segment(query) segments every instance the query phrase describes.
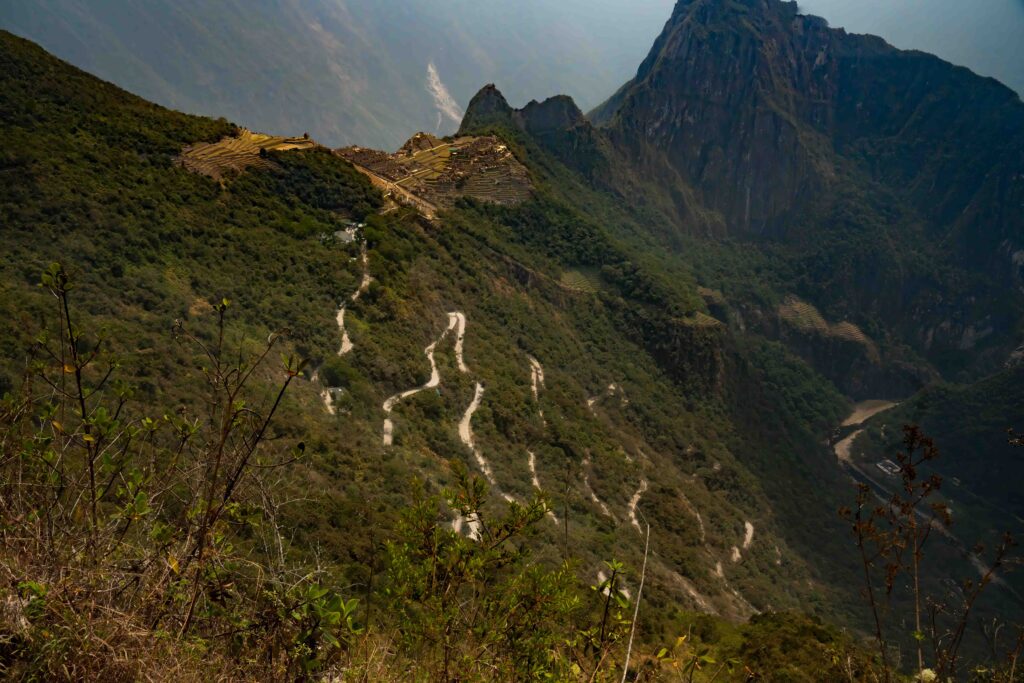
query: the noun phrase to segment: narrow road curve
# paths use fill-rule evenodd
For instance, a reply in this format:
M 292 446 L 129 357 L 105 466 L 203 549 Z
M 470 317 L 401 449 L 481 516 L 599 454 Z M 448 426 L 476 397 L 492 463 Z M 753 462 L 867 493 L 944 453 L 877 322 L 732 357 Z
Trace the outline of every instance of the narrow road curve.
M 631 598 L 631 593 L 628 588 L 624 586 L 620 580 L 618 587 L 618 591 L 629 601 Z M 609 578 L 603 570 L 598 570 L 597 575 L 598 585 L 605 583 Z M 609 595 L 609 588 L 605 587 L 602 591 L 602 595 L 607 596 Z
M 630 500 L 628 507 L 628 514 L 631 523 L 639 533 L 643 532 L 642 528 L 636 514 L 638 504 L 641 498 L 648 488 L 648 480 L 642 479 L 639 487 Z
M 744 521 L 745 532 L 742 547 L 745 550 L 749 549 L 753 540 L 755 532 L 755 528 L 754 524 L 748 521 Z
M 330 415 L 336 415 L 336 410 L 333 405 L 333 401 L 329 387 L 323 386 L 319 395 L 324 404 L 326 409 Z M 310 382 L 314 384 L 319 383 L 319 370 L 315 370 L 310 378 Z
M 382 442 L 385 447 L 391 446 L 393 442 L 393 434 L 394 426 L 390 416 L 392 411 L 397 403 L 422 391 L 440 386 L 440 376 L 434 356 L 436 347 L 457 325 L 457 319 L 454 314 L 449 314 L 449 325 L 436 340 L 425 348 L 424 352 L 430 364 L 431 374 L 427 384 L 393 395 L 386 400 L 382 407 L 386 417 L 383 425 Z
M 365 242 L 361 245 L 361 252 L 360 259 L 362 267 L 362 275 L 360 283 L 355 292 L 350 296 L 349 301 L 353 303 L 357 301 L 362 294 L 366 292 L 372 282 L 372 278 L 369 273 L 367 248 Z M 353 350 L 354 346 L 350 339 L 346 329 L 344 320 L 347 307 L 347 303 L 342 303 L 337 313 L 336 321 L 342 336 L 340 348 L 337 355 L 344 356 Z
M 369 273 L 367 247 L 365 241 L 361 244 L 360 255 L 362 271 L 361 281 L 355 292 L 349 298 L 349 302 L 355 302 L 370 286 L 372 279 Z M 344 356 L 353 350 L 354 346 L 348 335 L 344 320 L 347 307 L 347 303 L 341 303 L 336 316 L 336 323 L 341 334 L 341 343 L 337 356 Z M 333 404 L 332 387 L 323 386 L 319 394 L 328 413 L 333 416 L 337 413 Z M 309 380 L 314 383 L 319 382 L 319 370 L 313 373 Z
M 479 541 L 481 537 L 481 526 L 480 522 L 475 515 L 471 514 L 468 518 L 460 515 L 455 518 L 452 523 L 452 530 L 457 534 L 461 535 L 464 526 L 468 527 L 469 532 L 469 536 L 471 540 Z
M 609 384 L 604 393 L 598 395 L 587 399 L 587 405 L 591 412 L 594 413 L 594 405 L 605 398 L 613 397 L 616 393 L 620 392 L 620 388 L 618 384 L 613 382 L 614 383 Z
M 538 360 L 532 356 L 527 356 L 531 374 L 531 391 L 534 401 L 537 405 L 537 411 L 543 425 L 547 426 L 543 411 L 540 407 L 539 400 L 539 390 L 545 387 L 544 369 Z M 528 465 L 530 470 L 533 487 L 539 492 L 543 492 L 536 469 L 536 459 L 535 454 L 531 451 L 527 451 L 528 457 Z M 554 511 L 549 509 L 546 514 L 551 521 L 557 526 L 559 522 L 558 518 Z
M 537 473 L 536 466 L 536 459 L 535 454 L 531 451 L 527 451 L 528 455 L 528 465 L 530 470 L 533 487 L 539 492 L 543 492 Z M 557 516 L 552 509 L 548 509 L 547 514 L 548 517 L 556 526 L 560 523 Z
M 459 371 L 464 374 L 469 372 L 469 368 L 464 364 L 463 349 L 466 326 L 466 316 L 461 312 L 456 311 L 449 313 L 450 326 L 453 320 L 457 329 L 455 347 L 455 355 Z
M 706 531 L 703 519 L 701 514 L 685 494 L 680 491 L 679 495 L 685 508 L 691 514 L 696 518 L 698 525 L 700 540 L 702 544 L 706 544 Z
M 591 458 L 589 452 L 582 461 L 583 469 L 583 484 L 585 490 L 594 504 L 598 506 L 604 515 L 612 520 L 616 519 L 608 507 L 596 494 L 590 483 L 589 472 L 591 462 Z
M 543 368 L 537 359 L 531 356 L 528 356 L 531 372 L 531 389 L 534 400 L 538 407 L 538 414 L 546 427 L 546 421 L 543 411 L 539 406 L 539 389 L 545 387 L 545 380 Z
M 489 463 L 476 446 L 471 423 L 473 415 L 479 407 L 484 394 L 484 386 L 478 381 L 475 387 L 474 398 L 466 410 L 458 428 L 461 441 L 473 454 L 481 471 L 492 487 L 496 487 L 496 481 Z

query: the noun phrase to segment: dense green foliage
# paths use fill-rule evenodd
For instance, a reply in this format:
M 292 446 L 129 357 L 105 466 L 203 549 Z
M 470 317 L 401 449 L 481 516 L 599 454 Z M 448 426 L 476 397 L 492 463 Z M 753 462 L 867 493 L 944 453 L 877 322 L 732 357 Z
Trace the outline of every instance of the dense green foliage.
M 670 658 L 709 680 L 743 680 L 746 669 L 779 680 L 828 678 L 852 640 L 801 616 L 773 614 L 795 609 L 855 626 L 856 565 L 834 508 L 851 490 L 822 441 L 849 405 L 832 384 L 787 348 L 740 324 L 750 302 L 773 303 L 772 255 L 747 255 L 733 244 L 708 249 L 733 256 L 710 282 L 699 276 L 717 267 L 671 257 L 642 227 L 659 212 L 595 189 L 521 132 L 499 130 L 533 174 L 537 196 L 521 206 L 500 208 L 465 202 L 432 223 L 403 208 L 381 215 L 381 197 L 349 164 L 323 150 L 271 154 L 271 165 L 217 183 L 174 164 L 182 146 L 230 133 L 231 125 L 161 110 L 63 65 L 25 41 L 1 35 L 0 128 L 7 142 L 0 195 L 5 253 L 0 259 L 0 313 L 17 326 L 0 340 L 0 388 L 12 390 L 4 424 L 4 467 L 29 463 L 40 490 L 4 513 L 24 525 L 57 499 L 69 537 L 106 534 L 110 557 L 47 554 L 47 536 L 33 537 L 31 554 L 5 544 L 3 593 L 29 622 L 12 656 L 19 675 L 59 676 L 57 662 L 98 642 L 68 638 L 51 650 L 46 633 L 73 633 L 75 608 L 33 609 L 42 594 L 76 596 L 77 587 L 54 579 L 69 565 L 86 577 L 75 605 L 129 612 L 129 649 L 164 642 L 161 662 L 189 662 L 186 678 L 223 665 L 239 676 L 294 676 L 313 671 L 399 678 L 406 672 L 441 679 L 619 678 L 642 574 L 644 586 L 632 662 L 655 677 Z M 69 313 L 53 314 L 54 285 L 36 286 L 43 271 L 70 275 L 75 328 L 91 332 L 66 340 L 79 353 L 100 347 L 129 387 L 122 409 L 100 408 L 101 396 L 53 425 L 53 405 L 77 398 L 38 377 L 63 377 L 65 364 L 30 353 L 40 330 L 64 340 Z M 256 468 L 241 488 L 204 468 L 210 448 L 196 449 L 192 469 L 160 469 L 174 451 L 171 435 L 148 461 L 130 448 L 108 464 L 86 437 L 99 422 L 111 434 L 127 433 L 149 418 L 173 434 L 188 415 L 208 446 L 228 413 L 250 429 L 272 412 L 269 429 L 237 438 L 236 466 Z M 295 358 L 282 373 L 271 357 L 245 378 L 246 399 L 208 396 L 240 379 L 231 369 L 268 344 Z M 47 479 L 49 443 L 62 437 L 81 497 Z M 441 382 L 393 405 L 394 443 L 381 444 L 384 400 L 430 380 L 429 347 Z M 702 628 L 731 634 L 720 643 L 679 644 L 659 657 L 693 623 L 695 610 L 709 613 Z M 118 591 L 141 556 L 150 597 L 120 604 Z M 453 518 L 476 514 L 488 522 L 480 543 L 452 531 Z M 109 491 L 83 484 L 91 462 L 108 466 Z M 459 433 L 478 384 L 484 392 L 470 423 L 476 453 Z M 231 312 L 227 350 L 210 356 L 225 309 Z M 455 310 L 468 320 L 461 344 L 444 328 Z M 354 219 L 366 222 L 351 245 L 334 236 Z M 338 305 L 354 349 L 339 355 Z M 176 580 L 172 557 L 201 556 Z M 795 658 L 785 665 L 771 639 L 781 636 Z M 718 304 L 698 292 L 697 281 L 725 293 Z M 569 271 L 583 274 L 591 289 L 565 286 Z M 531 380 L 531 357 L 544 367 L 544 381 Z M 767 614 L 743 628 L 717 621 L 742 622 L 759 611 Z M 96 500 L 95 518 L 74 501 Z M 364 246 L 371 282 L 362 292 Z M 17 490 L 18 479 L 5 470 L 3 484 Z M 174 343 L 184 328 L 194 344 Z

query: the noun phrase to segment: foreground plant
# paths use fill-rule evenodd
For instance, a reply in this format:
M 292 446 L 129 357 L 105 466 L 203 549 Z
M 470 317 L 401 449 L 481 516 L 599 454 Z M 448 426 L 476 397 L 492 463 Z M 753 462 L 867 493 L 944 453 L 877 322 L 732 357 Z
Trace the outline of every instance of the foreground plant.
M 961 650 L 968 627 L 981 594 L 998 580 L 998 576 L 1020 563 L 1013 553 L 1016 543 L 1010 533 L 1005 533 L 982 570 L 980 579 L 965 579 L 952 598 L 943 598 L 927 594 L 922 584 L 922 569 L 929 559 L 925 551 L 936 534 L 949 535 L 952 516 L 947 505 L 936 498 L 943 482 L 937 474 L 924 475 L 923 470 L 940 456 L 933 441 L 916 426 L 904 426 L 903 450 L 896 455 L 901 486 L 886 499 L 864 483 L 859 484 L 855 508 L 839 511 L 850 522 L 862 562 L 865 598 L 871 612 L 884 681 L 896 680 L 898 666 L 892 659 L 893 644 L 889 639 L 887 617 L 901 578 L 908 580 L 915 659 L 915 680 L 924 681 L 958 680 L 962 672 Z M 988 680 L 1013 681 L 1016 675 L 1016 665 L 1024 640 L 1019 638 L 1007 657 L 1009 664 L 1005 671 L 994 654 L 993 663 L 983 668 Z M 979 544 L 969 551 L 976 559 L 983 556 L 985 548 Z M 872 499 L 879 500 L 876 506 L 869 505 Z M 979 666 L 970 671 L 977 675 Z
M 6 676 L 50 680 L 131 679 L 152 663 L 141 656 L 143 651 L 166 652 L 165 674 L 210 650 L 236 669 L 259 671 L 264 679 L 301 677 L 325 665 L 356 627 L 351 617 L 356 606 L 318 584 L 320 576 L 275 562 L 252 548 L 282 548 L 276 525 L 267 523 L 265 475 L 301 457 L 303 448 L 267 448 L 281 401 L 306 363 L 287 357 L 281 370 L 270 370 L 269 356 L 282 345 L 283 335 L 275 333 L 259 349 L 229 342 L 226 300 L 217 305 L 214 329 L 195 333 L 179 320 L 174 337 L 201 358 L 205 390 L 203 406 L 147 415 L 140 412 L 132 388 L 117 379 L 119 366 L 104 335 L 91 335 L 72 313 L 73 281 L 59 264 L 53 264 L 41 278 L 55 303 L 54 327 L 39 334 L 20 388 L 0 402 L 0 575 L 5 620 L 0 620 L 0 669 Z M 264 402 L 258 384 L 279 376 L 277 390 Z

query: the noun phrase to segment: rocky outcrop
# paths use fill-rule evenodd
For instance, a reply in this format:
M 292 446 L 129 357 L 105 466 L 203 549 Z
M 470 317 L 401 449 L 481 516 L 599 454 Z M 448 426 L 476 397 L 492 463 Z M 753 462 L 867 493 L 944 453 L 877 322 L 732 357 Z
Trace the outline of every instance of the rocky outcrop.
M 796 3 L 777 0 L 682 0 L 633 80 L 595 113 L 614 140 L 648 167 L 668 164 L 686 184 L 695 187 L 704 203 L 722 214 L 729 232 L 755 235 L 783 233 L 793 213 L 854 174 L 884 183 L 909 200 L 937 231 L 955 234 L 972 255 L 987 259 L 1004 238 L 1024 232 L 1024 106 L 1010 89 L 926 54 L 897 50 L 876 37 L 851 35 L 829 27 L 821 18 L 799 15 Z
M 606 189 L 615 189 L 617 184 L 610 179 L 612 167 L 618 164 L 612 159 L 613 151 L 607 141 L 587 119 L 571 97 L 559 95 L 540 101 L 533 100 L 521 109 L 513 109 L 493 84 L 483 88 L 471 101 L 459 132 L 460 135 L 479 134 L 497 126 L 521 131 L 567 166 Z
M 1024 242 L 1024 105 L 1010 89 L 927 54 L 897 50 L 876 37 L 852 35 L 830 27 L 820 18 L 800 15 L 796 3 L 777 0 L 681 0 L 634 79 L 592 114 L 619 157 L 632 160 L 638 176 L 678 200 L 677 213 L 685 229 L 757 242 L 783 242 L 810 272 L 807 285 L 819 306 L 881 324 L 945 372 L 974 365 L 978 374 L 990 371 L 1018 342 L 1013 331 L 1024 307 L 1016 246 Z M 719 220 L 691 220 L 710 212 Z

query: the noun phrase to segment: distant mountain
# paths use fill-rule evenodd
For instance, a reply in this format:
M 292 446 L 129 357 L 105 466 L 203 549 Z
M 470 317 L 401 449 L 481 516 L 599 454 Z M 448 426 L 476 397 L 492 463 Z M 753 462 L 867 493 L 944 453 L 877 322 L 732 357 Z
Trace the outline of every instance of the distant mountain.
M 1024 234 L 1024 105 L 1011 89 L 927 54 L 897 50 L 878 38 L 829 28 L 822 19 L 798 14 L 797 4 L 768 0 L 682 0 L 635 77 L 590 116 L 624 157 L 633 158 L 638 174 L 674 198 L 681 230 L 781 245 L 795 265 L 792 287 L 833 318 L 850 317 L 865 330 L 882 321 L 899 341 L 946 372 L 987 371 L 999 366 L 1018 342 L 1016 331 L 1023 309 L 1020 291 Z
M 188 112 L 227 116 L 243 125 L 269 133 L 305 131 L 323 143 L 368 145 L 393 150 L 418 129 L 447 135 L 457 128 L 465 104 L 481 82 L 497 81 L 514 100 L 540 93 L 570 92 L 586 107 L 594 106 L 630 74 L 668 15 L 671 0 L 605 0 L 598 11 L 586 0 L 505 2 L 498 0 L 437 2 L 430 0 L 330 0 L 306 3 L 293 0 L 153 1 L 142 3 L 121 0 L 99 3 L 82 0 L 43 0 L 1 4 L 0 26 L 40 43 L 58 56 L 159 103 Z
M 514 110 L 494 87 L 487 86 L 470 102 L 462 133 L 505 126 L 557 157 L 602 196 L 613 195 L 648 218 L 639 234 L 614 218 L 605 218 L 620 239 L 634 245 L 653 240 L 647 252 L 695 278 L 708 310 L 740 339 L 751 333 L 777 340 L 853 398 L 907 399 L 904 405 L 860 431 L 852 424 L 837 436 L 851 439 L 855 461 L 873 476 L 878 460 L 896 457 L 903 422 L 919 422 L 935 438 L 943 455 L 932 470 L 946 476 L 962 548 L 998 530 L 1020 531 L 1021 501 L 1016 491 L 1021 451 L 1008 443 L 1005 430 L 1020 425 L 1020 331 L 1024 322 L 1024 105 L 1010 88 L 925 53 L 898 50 L 879 38 L 832 29 L 820 18 L 800 14 L 796 4 L 774 0 L 681 0 L 635 77 L 584 119 L 566 98 L 552 98 Z M 578 202 L 601 205 L 573 187 Z M 883 487 L 895 481 L 878 474 Z
M 1024 59 L 1020 53 L 1021 37 L 1024 33 L 1024 2 L 1020 0 L 984 0 L 980 2 L 964 2 L 960 0 L 861 0 L 857 3 L 846 0 L 800 0 L 801 12 L 823 16 L 832 26 L 842 27 L 851 32 L 876 34 L 900 48 L 926 51 L 971 69 L 982 75 L 994 77 L 1024 95 Z

